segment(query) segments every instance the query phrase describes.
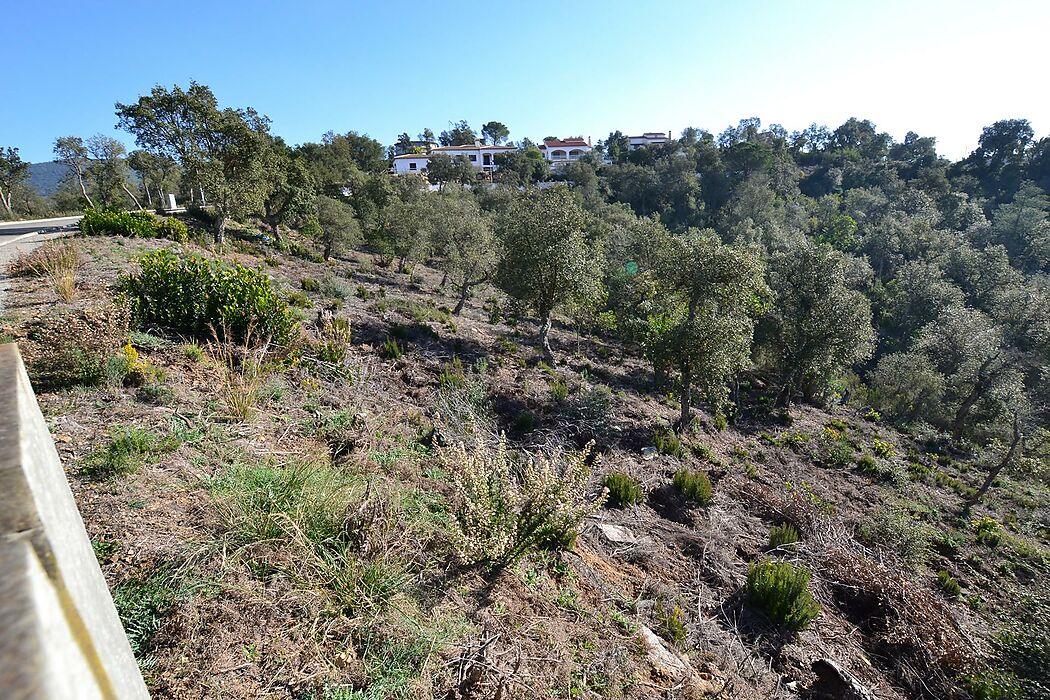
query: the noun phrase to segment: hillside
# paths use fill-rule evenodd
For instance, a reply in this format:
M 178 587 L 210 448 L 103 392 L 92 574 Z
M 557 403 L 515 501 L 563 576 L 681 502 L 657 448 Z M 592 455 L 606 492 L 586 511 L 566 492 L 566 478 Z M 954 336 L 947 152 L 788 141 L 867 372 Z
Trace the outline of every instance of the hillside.
M 419 261 L 406 272 L 366 249 L 353 249 L 326 264 L 313 240 L 288 230 L 288 253 L 277 248 L 253 225 L 233 226 L 217 257 L 266 272 L 302 323 L 304 336 L 279 352 L 142 322 L 126 336 L 127 312 L 114 305 L 121 276 L 136 271 L 140 255 L 165 247 L 211 257 L 200 229 L 182 246 L 158 239 L 79 236 L 70 242 L 80 260 L 73 298 L 64 302 L 44 277 L 16 276 L 5 302 L 4 332 L 21 345 L 90 535 L 154 697 L 395 698 L 752 698 L 843 697 L 842 676 L 881 698 L 1009 697 L 991 694 L 1007 670 L 1021 678 L 1048 610 L 1050 495 L 1045 482 L 1002 474 L 981 504 L 965 507 L 986 473 L 974 454 L 920 433 L 901 433 L 858 399 L 781 406 L 761 376 L 744 372 L 733 388 L 737 411 L 727 418 L 704 407 L 680 440 L 670 430 L 681 409 L 636 345 L 557 315 L 551 331 L 552 365 L 537 340 L 535 319 L 517 312 L 488 283 L 478 286 L 455 317 L 456 296 L 438 271 Z M 496 462 L 500 433 L 513 449 L 548 456 L 572 470 L 572 455 L 594 440 L 580 503 L 591 503 L 572 537 L 541 541 L 504 567 L 470 563 L 462 537 L 462 493 L 480 454 Z M 770 558 L 812 572 L 807 586 L 820 610 L 798 633 L 785 628 L 747 592 L 748 567 Z M 108 356 L 93 382 L 69 381 L 93 351 Z M 613 474 L 641 490 L 619 505 L 604 490 Z M 712 497 L 689 497 L 682 471 L 709 477 Z
M 44 197 L 52 195 L 58 190 L 59 186 L 68 173 L 68 167 L 60 162 L 52 161 L 29 164 L 28 177 L 27 183 L 39 194 Z

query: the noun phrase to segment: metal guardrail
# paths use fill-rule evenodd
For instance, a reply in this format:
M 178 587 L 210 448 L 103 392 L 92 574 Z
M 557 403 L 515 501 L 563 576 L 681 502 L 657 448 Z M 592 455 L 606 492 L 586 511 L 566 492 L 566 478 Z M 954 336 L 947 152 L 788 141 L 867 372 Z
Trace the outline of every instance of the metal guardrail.
M 16 344 L 4 344 L 0 346 L 0 697 L 11 700 L 126 699 L 150 697 L 123 629 L 68 484 L 53 441 L 40 410 Z

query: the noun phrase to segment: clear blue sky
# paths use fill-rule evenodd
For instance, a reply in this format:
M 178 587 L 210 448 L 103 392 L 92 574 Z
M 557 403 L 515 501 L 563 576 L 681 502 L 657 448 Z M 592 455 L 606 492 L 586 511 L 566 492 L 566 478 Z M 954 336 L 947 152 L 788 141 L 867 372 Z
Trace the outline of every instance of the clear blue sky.
M 602 139 L 610 132 L 675 131 L 691 125 L 717 132 L 743 117 L 756 116 L 794 131 L 814 121 L 834 127 L 852 115 L 869 119 L 899 140 L 909 130 L 937 137 L 941 153 L 957 159 L 972 150 L 982 127 L 1000 118 L 1027 117 L 1041 136 L 1050 130 L 1047 47 L 1050 42 L 1050 2 L 940 0 L 749 0 L 650 2 L 603 0 L 508 2 L 309 0 L 119 2 L 108 0 L 15 0 L 4 10 L 4 68 L 0 82 L 0 145 L 18 146 L 27 161 L 49 160 L 55 136 L 107 133 L 131 140 L 114 129 L 113 103 L 132 101 L 158 83 L 186 85 L 192 78 L 213 88 L 222 106 L 252 106 L 272 118 L 274 131 L 293 144 L 318 139 L 326 130 L 365 132 L 389 145 L 401 131 L 442 130 L 450 120 L 467 119 L 476 127 L 493 118 L 508 124 L 512 138 L 578 135 Z

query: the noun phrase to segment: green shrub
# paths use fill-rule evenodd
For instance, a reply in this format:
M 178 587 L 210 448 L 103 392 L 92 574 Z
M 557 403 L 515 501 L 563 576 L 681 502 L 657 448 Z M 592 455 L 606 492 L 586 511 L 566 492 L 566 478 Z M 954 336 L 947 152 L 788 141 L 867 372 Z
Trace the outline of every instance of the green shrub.
M 192 342 L 182 345 L 182 353 L 189 359 L 194 362 L 200 362 L 204 356 L 203 348 L 199 344 Z
M 403 354 L 402 350 L 396 339 L 388 336 L 380 350 L 380 355 L 385 358 L 395 360 L 400 358 Z
M 530 412 L 526 411 L 517 415 L 513 424 L 515 429 L 523 433 L 528 433 L 534 431 L 538 422 L 536 416 Z
M 180 256 L 166 248 L 139 257 L 140 272 L 124 276 L 121 281 L 121 289 L 131 303 L 133 313 L 139 321 L 154 323 L 169 329 L 207 338 L 212 332 L 231 335 L 234 340 L 267 339 L 279 345 L 286 345 L 293 339 L 297 322 L 268 276 L 259 270 L 193 255 Z
M 117 235 L 131 237 L 155 237 L 157 233 L 158 219 L 148 212 L 128 212 L 109 209 L 86 209 L 78 225 L 81 232 L 87 235 Z
M 671 456 L 677 458 L 682 458 L 685 454 L 685 449 L 677 435 L 672 431 L 668 429 L 655 431 L 653 438 L 653 443 L 659 453 Z
M 990 547 L 994 547 L 998 545 L 1002 538 L 1002 528 L 999 522 L 993 518 L 987 517 L 982 517 L 973 520 L 971 524 L 975 532 L 975 537 L 977 542 L 982 543 Z
M 450 363 L 446 363 L 439 376 L 439 384 L 448 387 L 464 388 L 466 380 L 462 360 L 458 357 L 454 357 Z
M 320 291 L 321 287 L 320 283 L 316 279 L 310 278 L 305 278 L 300 281 L 301 289 L 305 292 L 315 293 Z
M 728 426 L 728 419 L 722 411 L 715 412 L 713 419 L 713 426 L 715 430 L 720 432 L 725 430 Z
M 709 479 L 704 471 L 683 469 L 675 473 L 673 480 L 674 486 L 687 498 L 702 506 L 708 505 L 713 497 L 712 487 Z
M 858 534 L 870 544 L 881 545 L 897 553 L 906 564 L 913 566 L 921 565 L 928 556 L 932 541 L 933 534 L 929 527 L 917 521 L 907 512 L 900 508 L 881 508 L 872 515 L 870 520 L 862 524 L 858 529 Z
M 643 497 L 643 492 L 638 482 L 626 474 L 618 472 L 604 476 L 602 484 L 608 491 L 608 501 L 610 505 L 618 508 L 635 504 L 641 501 Z
M 889 459 L 894 456 L 895 448 L 894 444 L 890 442 L 882 440 L 878 438 L 874 438 L 872 447 L 874 454 L 884 458 Z
M 790 631 L 802 631 L 819 615 L 820 608 L 808 590 L 810 572 L 804 568 L 796 567 L 789 563 L 766 560 L 750 564 L 748 571 L 745 592 L 749 604 L 765 613 L 773 622 Z
M 770 531 L 768 545 L 768 549 L 775 549 L 779 547 L 792 545 L 800 541 L 800 537 L 796 528 L 792 525 L 787 523 L 772 527 Z
M 947 570 L 941 570 L 937 572 L 938 583 L 939 587 L 951 598 L 958 598 L 961 593 L 961 585 L 951 576 Z
M 865 474 L 876 476 L 880 474 L 877 461 L 871 454 L 862 454 L 857 460 L 857 466 Z
M 553 399 L 559 402 L 563 401 L 568 397 L 569 391 L 569 387 L 566 382 L 559 378 L 555 378 L 550 385 L 550 392 Z
M 320 359 L 331 364 L 342 365 L 347 358 L 352 338 L 350 319 L 335 316 L 325 311 L 321 317 L 321 324 L 318 333 L 318 341 L 316 345 L 317 354 Z
M 661 601 L 657 601 L 654 611 L 657 630 L 663 638 L 678 646 L 685 641 L 687 636 L 687 631 L 684 620 L 684 613 L 681 607 L 677 605 L 668 605 Z
M 186 243 L 189 239 L 189 230 L 185 223 L 178 219 L 173 217 L 164 217 L 157 222 L 155 233 L 156 237 L 161 238 L 165 238 L 180 243 Z
M 306 308 L 310 306 L 310 301 L 308 297 L 304 292 L 298 291 L 288 292 L 286 296 L 287 303 L 293 307 L 302 308 Z

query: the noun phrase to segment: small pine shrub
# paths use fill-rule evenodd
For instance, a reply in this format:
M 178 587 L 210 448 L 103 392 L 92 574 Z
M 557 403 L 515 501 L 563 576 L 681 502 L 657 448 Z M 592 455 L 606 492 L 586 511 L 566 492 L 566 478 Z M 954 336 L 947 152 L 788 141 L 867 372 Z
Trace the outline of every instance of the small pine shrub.
M 792 545 L 800 541 L 800 537 L 796 528 L 792 525 L 788 523 L 774 526 L 770 531 L 768 545 L 768 549 L 775 549 L 779 547 L 784 547 Z
M 522 433 L 528 433 L 535 430 L 538 422 L 536 416 L 532 413 L 527 411 L 519 414 L 515 419 L 513 424 L 515 429 Z
M 703 471 L 683 469 L 675 473 L 673 480 L 674 486 L 687 498 L 702 506 L 706 506 L 712 501 L 713 495 L 712 486 L 708 477 Z
M 861 472 L 874 476 L 880 473 L 876 459 L 871 454 L 862 454 L 857 460 L 857 465 Z
M 381 357 L 392 360 L 396 360 L 402 357 L 403 352 L 395 337 L 388 337 L 385 341 L 380 350 Z
M 193 255 L 180 256 L 167 248 L 139 257 L 139 272 L 122 277 L 120 285 L 123 294 L 131 303 L 133 314 L 140 321 L 152 323 L 199 337 L 207 337 L 215 333 L 228 334 L 238 341 L 252 337 L 284 346 L 293 339 L 298 326 L 297 322 L 268 276 L 259 270 Z
M 306 308 L 310 306 L 310 301 L 308 297 L 304 292 L 298 291 L 294 291 L 286 294 L 286 299 L 289 305 L 298 308 Z
M 550 392 L 553 399 L 558 402 L 564 401 L 569 396 L 569 387 L 566 382 L 559 378 L 555 378 L 550 385 Z
M 643 497 L 643 492 L 638 482 L 625 473 L 618 472 L 605 476 L 601 483 L 608 491 L 608 504 L 618 508 L 634 505 L 641 501 Z
M 722 411 L 715 412 L 713 419 L 713 426 L 715 430 L 720 432 L 726 430 L 728 426 L 728 419 Z
M 752 606 L 762 611 L 775 623 L 787 630 L 795 632 L 806 629 L 819 613 L 821 609 L 808 590 L 810 572 L 804 568 L 796 567 L 790 563 L 766 560 L 754 563 L 749 566 L 745 591 L 748 603 Z
M 682 458 L 685 454 L 685 449 L 677 435 L 672 431 L 668 429 L 656 431 L 653 437 L 653 443 L 659 453 L 671 456 L 677 458 Z
M 958 598 L 961 594 L 961 585 L 951 576 L 947 570 L 941 570 L 937 572 L 938 583 L 939 587 L 951 598 Z
M 200 362 L 204 356 L 203 348 L 198 343 L 190 342 L 192 343 L 187 343 L 182 346 L 182 352 L 187 358 L 194 362 Z
M 320 282 L 312 278 L 305 278 L 301 280 L 300 284 L 302 291 L 314 293 L 319 292 L 321 288 Z
M 466 381 L 462 360 L 458 356 L 453 358 L 450 363 L 446 363 L 439 376 L 439 384 L 447 387 L 464 388 Z
M 687 639 L 687 630 L 685 626 L 684 613 L 681 607 L 677 605 L 668 605 L 661 601 L 657 601 L 654 611 L 657 630 L 663 638 L 678 646 Z

